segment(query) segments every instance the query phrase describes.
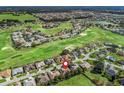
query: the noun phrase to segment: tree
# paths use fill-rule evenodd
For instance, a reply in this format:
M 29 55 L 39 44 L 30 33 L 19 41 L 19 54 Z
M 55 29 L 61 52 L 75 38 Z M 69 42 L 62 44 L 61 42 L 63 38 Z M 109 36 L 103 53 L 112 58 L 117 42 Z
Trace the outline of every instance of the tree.
M 65 55 L 69 54 L 69 50 L 66 49 L 62 51 L 61 55 Z
M 71 75 L 72 76 L 76 75 L 75 74 L 73 70 L 70 71 Z
M 79 75 L 80 74 L 83 73 L 83 69 L 79 67 L 78 70 Z
M 32 45 L 30 46 L 35 47 L 36 46 L 36 42 L 32 42 Z
M 99 86 L 104 85 L 104 81 L 103 81 L 99 79 L 101 78 L 96 76 L 93 80 L 94 83 Z
M 97 64 L 96 65 L 93 69 L 92 72 L 97 74 L 101 74 L 103 72 L 104 68 L 104 63 L 101 62 Z

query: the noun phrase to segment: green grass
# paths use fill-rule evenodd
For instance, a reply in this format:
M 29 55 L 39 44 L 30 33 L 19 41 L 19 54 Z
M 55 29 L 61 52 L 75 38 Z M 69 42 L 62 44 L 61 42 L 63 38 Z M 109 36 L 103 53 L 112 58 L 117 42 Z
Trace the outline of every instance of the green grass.
M 61 24 L 56 27 L 48 29 L 42 28 L 42 24 L 39 24 L 35 25 L 37 24 L 33 25 L 31 23 L 32 28 L 35 30 L 39 30 L 45 34 L 51 35 L 55 35 L 57 33 L 66 29 L 69 29 L 67 30 L 72 29 L 73 25 L 72 27 L 72 23 L 71 23 L 67 21 L 68 22 L 64 22 L 60 23 Z
M 21 73 L 23 74 L 17 74 L 16 77 L 18 78 L 24 76 L 26 76 L 26 73 Z
M 24 22 L 26 20 L 35 20 L 37 18 L 33 16 L 34 15 L 26 14 L 20 14 L 17 16 L 18 15 L 14 15 L 10 13 L 11 14 L 7 13 L 4 13 L 0 14 L 0 21 L 8 19 L 14 20 L 18 20 L 22 22 Z
M 91 79 L 95 79 L 101 81 L 105 82 L 104 83 L 104 84 L 108 83 L 108 79 L 104 77 L 103 78 L 101 74 L 95 74 L 88 71 L 86 71 L 85 74 Z
M 2 83 L 6 81 L 6 79 L 0 79 L 0 83 Z
M 120 56 L 115 53 L 110 53 L 107 55 L 112 56 L 118 61 L 119 60 L 124 60 L 124 57 L 122 56 Z
M 119 60 L 124 60 L 124 57 L 122 56 L 120 56 L 115 53 L 110 53 L 107 55 L 112 56 L 117 60 L 114 62 L 112 63 L 119 66 L 123 66 L 117 62 Z
M 104 42 L 105 41 L 109 42 L 109 41 L 116 44 L 124 45 L 124 37 L 120 35 L 112 33 L 108 31 L 105 31 L 99 28 L 89 28 L 84 32 L 88 34 L 85 36 L 77 36 L 69 39 L 54 41 L 55 42 L 46 43 L 42 45 L 40 45 L 34 48 L 27 48 L 18 50 L 11 47 L 12 45 L 11 43 L 10 36 L 11 31 L 15 31 L 16 29 L 20 29 L 24 27 L 25 26 L 22 26 L 17 28 L 17 27 L 5 30 L 0 33 L 0 37 L 2 41 L 0 41 L 0 67 L 1 70 L 12 67 L 23 66 L 23 65 L 35 62 L 37 60 L 44 60 L 44 59 L 58 55 L 64 48 L 71 45 L 78 46 L 82 46 L 88 43 L 94 42 L 96 41 L 100 41 Z M 9 46 L 10 48 L 3 50 L 1 50 L 3 47 L 7 47 L 5 46 Z M 18 55 L 23 55 L 21 56 L 20 56 L 13 58 L 13 56 L 17 56 Z
M 57 86 L 76 86 L 74 85 L 79 86 L 94 86 L 94 84 L 88 79 L 84 76 L 82 75 L 78 75 L 76 76 L 75 76 L 67 80 L 65 80 L 61 82 L 58 83 Z
M 82 43 L 87 43 L 91 41 L 94 36 L 93 35 L 89 33 L 89 34 L 88 38 L 84 38 L 79 36 L 80 37 L 71 38 L 73 39 L 60 40 L 53 42 L 48 43 L 38 46 L 34 48 L 33 48 L 18 50 L 13 49 L 13 50 L 8 49 L 3 51 L 2 49 L 0 52 L 1 52 L 0 55 L 1 53 L 0 58 L 0 63 L 2 62 L 1 66 L 0 64 L 0 69 L 5 69 L 10 67 L 14 67 L 24 65 L 30 63 L 31 63 L 37 60 L 41 60 L 57 55 L 66 47 L 70 45 L 82 45 Z M 17 58 L 12 58 L 13 56 L 17 56 L 15 55 L 22 55 L 24 56 L 15 57 Z M 2 45 L 5 46 L 7 45 Z M 82 41 L 83 40 L 85 41 Z

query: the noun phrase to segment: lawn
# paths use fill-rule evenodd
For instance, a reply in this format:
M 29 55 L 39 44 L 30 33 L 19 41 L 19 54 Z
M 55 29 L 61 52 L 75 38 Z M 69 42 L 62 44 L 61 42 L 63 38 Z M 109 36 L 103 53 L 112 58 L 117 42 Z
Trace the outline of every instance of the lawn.
M 71 23 L 67 21 L 68 22 L 64 22 L 60 23 L 61 24 L 56 27 L 48 29 L 42 28 L 42 24 L 40 25 L 41 24 L 34 25 L 31 27 L 35 30 L 39 30 L 44 33 L 50 35 L 55 35 L 57 33 L 66 29 L 68 30 L 72 29 L 73 25 L 72 27 L 72 23 Z
M 119 54 L 113 53 L 109 53 L 108 56 L 110 56 L 114 57 L 116 61 L 114 63 L 113 61 L 112 63 L 119 66 L 123 66 L 117 62 L 117 61 L 122 60 L 124 60 L 124 57 L 122 56 L 117 55 Z
M 6 82 L 6 79 L 0 79 L 0 83 Z
M 67 80 L 65 80 L 61 82 L 58 83 L 57 86 L 94 86 L 94 84 L 88 79 L 84 76 L 82 75 L 79 75 L 75 76 Z
M 114 53 L 110 53 L 107 55 L 112 56 L 118 61 L 119 60 L 124 60 L 124 57 L 122 56 L 117 55 L 119 54 Z
M 95 36 L 94 35 L 89 33 L 89 37 L 88 35 L 87 38 L 79 36 L 74 38 L 62 40 L 60 40 L 53 42 L 48 43 L 38 46 L 34 48 L 25 49 L 17 50 L 13 48 L 12 50 L 10 49 L 8 49 L 2 50 L 3 47 L 0 48 L 1 49 L 0 52 L 0 69 L 5 69 L 10 67 L 14 67 L 24 65 L 30 63 L 31 63 L 37 60 L 41 60 L 57 55 L 66 47 L 70 45 L 82 45 L 82 43 L 87 43 L 91 41 L 93 40 L 91 39 Z M 3 45 L 1 46 L 6 46 L 6 43 L 0 42 Z M 7 41 L 10 42 L 7 38 L 6 39 L 3 35 L 3 39 L 4 37 L 7 43 Z M 12 58 L 17 55 L 21 55 L 23 56 L 19 56 L 15 58 Z M 4 36 L 5 31 L 4 33 L 1 33 L 1 35 L 3 34 Z M 9 37 L 8 35 L 7 37 Z
M 35 20 L 37 18 L 32 15 L 28 14 L 24 14 L 14 15 L 10 13 L 3 13 L 1 14 L 0 15 L 0 21 L 8 19 L 14 20 L 18 20 L 22 22 L 24 22 L 26 20 Z
M 18 50 L 13 48 L 11 42 L 10 36 L 10 32 L 19 28 L 19 29 L 24 27 L 22 25 L 21 27 L 8 29 L 7 31 L 2 31 L 0 34 L 0 66 L 0 70 L 6 69 L 12 67 L 22 66 L 27 64 L 35 62 L 37 60 L 43 60 L 57 55 L 66 47 L 72 45 L 76 47 L 77 46 L 82 46 L 88 43 L 98 41 L 98 40 L 104 42 L 104 41 L 111 42 L 117 44 L 119 44 L 124 45 L 124 37 L 120 35 L 112 33 L 108 31 L 105 31 L 99 28 L 93 27 L 89 28 L 84 32 L 88 35 L 82 36 L 77 36 L 69 39 L 54 41 L 55 42 L 46 43 L 42 45 L 40 45 L 34 48 L 27 48 Z M 4 48 L 7 47 L 9 48 Z
M 107 78 L 106 77 L 102 77 L 102 75 L 100 74 L 95 74 L 88 71 L 85 72 L 85 73 L 89 78 L 93 80 L 94 79 L 104 82 L 104 84 L 107 84 L 109 82 Z

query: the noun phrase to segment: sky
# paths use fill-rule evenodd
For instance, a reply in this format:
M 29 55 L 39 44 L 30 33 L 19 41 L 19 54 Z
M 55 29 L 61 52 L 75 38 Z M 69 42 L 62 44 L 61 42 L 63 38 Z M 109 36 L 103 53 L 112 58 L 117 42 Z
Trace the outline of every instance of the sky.
M 0 0 L 0 6 L 124 6 L 124 0 Z

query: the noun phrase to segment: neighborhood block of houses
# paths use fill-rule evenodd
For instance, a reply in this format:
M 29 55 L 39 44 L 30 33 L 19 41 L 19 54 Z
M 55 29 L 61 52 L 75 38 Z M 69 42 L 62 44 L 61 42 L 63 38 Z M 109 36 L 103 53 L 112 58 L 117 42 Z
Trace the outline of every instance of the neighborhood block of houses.
M 78 35 L 87 28 L 85 25 L 83 25 L 80 23 L 76 21 L 77 22 L 72 22 L 73 26 L 74 27 L 70 30 L 69 31 L 66 29 L 57 33 L 58 34 L 52 35 L 50 36 L 45 34 L 40 31 L 35 31 L 30 28 L 32 27 L 27 27 L 26 29 L 13 32 L 11 36 L 11 37 L 14 47 L 18 48 L 22 48 L 22 47 L 26 48 L 27 47 L 36 47 L 34 46 L 39 45 L 47 42 L 54 41 L 60 39 L 65 39 L 73 37 L 77 35 Z
M 42 86 L 49 85 L 54 85 L 63 80 L 68 79 L 74 76 L 79 74 L 83 74 L 90 78 L 89 76 L 84 73 L 87 73 L 88 72 L 100 75 L 108 79 L 108 82 L 108 83 L 103 83 L 99 83 L 100 81 L 100 80 L 96 82 L 96 80 L 92 79 L 90 80 L 96 85 L 108 85 L 108 84 L 109 83 L 114 85 L 116 81 L 117 84 L 124 85 L 124 64 L 124 60 L 118 60 L 118 58 L 112 55 L 114 55 L 115 54 L 119 56 L 124 56 L 118 54 L 118 50 L 123 52 L 120 54 L 124 53 L 123 47 L 121 46 L 110 43 L 102 43 L 98 42 L 98 43 L 89 44 L 83 47 L 76 48 L 73 50 L 65 49 L 61 54 L 54 58 L 50 58 L 43 61 L 37 61 L 34 63 L 25 65 L 25 66 L 9 69 L 5 70 L 0 72 L 0 78 L 5 80 L 4 82 L 0 83 L 0 85 L 14 85 L 29 86 L 44 85 Z M 67 69 L 64 69 L 62 66 L 62 60 L 65 59 L 69 61 L 69 65 Z

